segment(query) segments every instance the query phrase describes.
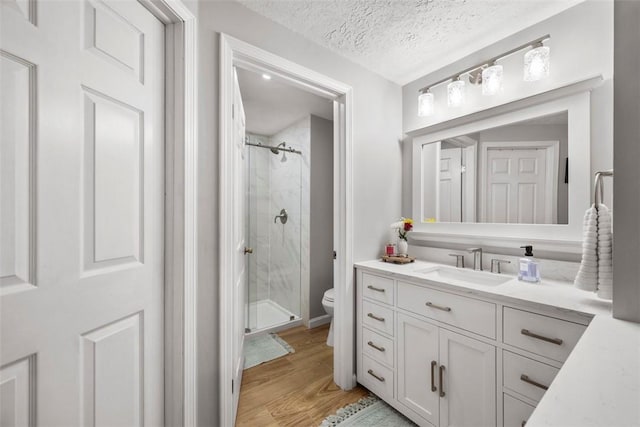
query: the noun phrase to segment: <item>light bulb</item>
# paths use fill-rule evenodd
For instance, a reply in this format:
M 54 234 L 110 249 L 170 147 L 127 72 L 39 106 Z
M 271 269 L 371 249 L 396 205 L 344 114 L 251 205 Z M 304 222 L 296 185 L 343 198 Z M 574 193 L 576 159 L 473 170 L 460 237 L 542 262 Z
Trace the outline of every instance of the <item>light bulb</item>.
M 536 81 L 546 77 L 549 75 L 550 56 L 550 48 L 546 46 L 539 46 L 527 52 L 524 57 L 524 81 Z
M 465 100 L 465 82 L 459 79 L 453 81 L 447 86 L 448 100 L 448 107 L 458 107 L 464 104 Z
M 427 91 L 421 93 L 418 98 L 418 117 L 424 117 L 432 115 L 434 112 L 434 95 L 427 90 Z
M 493 65 L 483 70 L 482 75 L 482 91 L 483 95 L 493 95 L 498 93 L 502 91 L 503 87 L 503 65 Z

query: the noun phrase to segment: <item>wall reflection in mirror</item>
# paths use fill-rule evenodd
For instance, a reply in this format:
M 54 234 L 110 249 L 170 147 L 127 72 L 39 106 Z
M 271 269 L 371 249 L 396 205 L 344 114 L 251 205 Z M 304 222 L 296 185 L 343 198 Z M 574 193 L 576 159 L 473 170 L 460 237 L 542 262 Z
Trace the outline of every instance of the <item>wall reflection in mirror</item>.
M 524 224 L 568 224 L 568 116 L 567 111 L 560 113 L 493 128 L 474 133 L 423 144 L 421 153 L 422 169 L 423 222 L 517 223 Z

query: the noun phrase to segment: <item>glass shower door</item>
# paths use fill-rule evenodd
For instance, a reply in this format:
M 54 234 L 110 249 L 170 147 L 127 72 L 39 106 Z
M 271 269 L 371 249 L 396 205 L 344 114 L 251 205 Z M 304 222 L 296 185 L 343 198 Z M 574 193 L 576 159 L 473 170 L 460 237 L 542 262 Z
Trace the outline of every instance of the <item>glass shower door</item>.
M 248 280 L 246 331 L 251 333 L 281 325 L 300 318 L 301 274 L 301 171 L 302 159 L 300 155 L 263 147 L 248 146 L 247 167 L 248 198 L 247 233 L 248 244 L 254 249 L 248 263 Z M 256 135 L 249 135 L 249 142 L 266 146 L 272 146 L 270 138 Z

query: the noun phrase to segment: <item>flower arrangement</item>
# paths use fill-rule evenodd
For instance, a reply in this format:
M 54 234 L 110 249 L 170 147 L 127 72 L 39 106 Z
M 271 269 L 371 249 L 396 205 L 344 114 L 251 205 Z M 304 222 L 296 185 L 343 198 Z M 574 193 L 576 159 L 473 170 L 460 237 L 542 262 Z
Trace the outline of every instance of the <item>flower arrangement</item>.
M 410 218 L 406 218 L 402 217 L 400 221 L 391 224 L 391 229 L 396 229 L 398 233 L 398 237 L 402 240 L 407 241 L 407 236 L 408 232 L 412 230 L 413 226 L 413 220 Z

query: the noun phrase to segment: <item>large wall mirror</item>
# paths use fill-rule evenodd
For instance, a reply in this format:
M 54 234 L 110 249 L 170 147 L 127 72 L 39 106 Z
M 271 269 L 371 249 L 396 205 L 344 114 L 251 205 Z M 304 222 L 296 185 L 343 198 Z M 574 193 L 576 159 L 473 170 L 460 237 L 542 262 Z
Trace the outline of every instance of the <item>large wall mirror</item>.
M 423 177 L 422 186 L 423 220 L 430 222 L 445 222 L 545 224 L 568 224 L 568 112 L 564 111 L 549 115 L 422 144 L 421 149 Z
M 562 241 L 575 246 L 581 239 L 581 225 L 583 213 L 590 203 L 590 103 L 589 91 L 492 115 L 467 123 L 415 136 L 413 142 L 412 214 L 417 224 L 414 238 L 432 240 L 435 234 L 450 238 L 454 236 L 484 236 L 500 239 L 519 239 L 537 241 Z

